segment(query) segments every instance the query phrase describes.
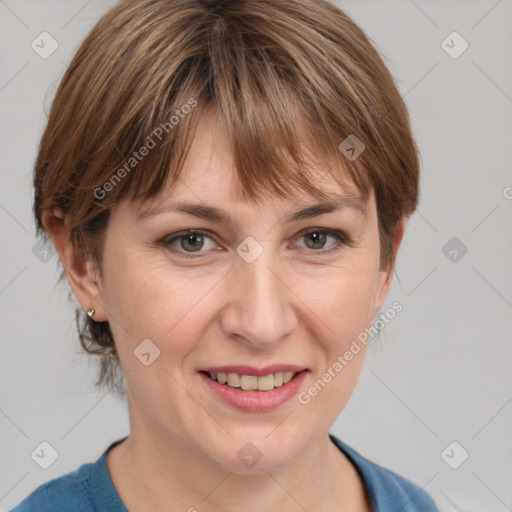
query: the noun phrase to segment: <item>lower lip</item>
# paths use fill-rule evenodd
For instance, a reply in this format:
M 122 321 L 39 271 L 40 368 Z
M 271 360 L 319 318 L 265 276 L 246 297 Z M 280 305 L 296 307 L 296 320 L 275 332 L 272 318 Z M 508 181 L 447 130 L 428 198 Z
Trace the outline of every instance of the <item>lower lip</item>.
M 203 373 L 199 373 L 200 376 L 213 392 L 228 404 L 244 411 L 255 412 L 269 411 L 278 407 L 296 395 L 307 373 L 307 369 L 298 373 L 287 383 L 277 388 L 267 391 L 261 391 L 257 390 L 245 391 L 238 388 L 233 388 L 215 381 Z

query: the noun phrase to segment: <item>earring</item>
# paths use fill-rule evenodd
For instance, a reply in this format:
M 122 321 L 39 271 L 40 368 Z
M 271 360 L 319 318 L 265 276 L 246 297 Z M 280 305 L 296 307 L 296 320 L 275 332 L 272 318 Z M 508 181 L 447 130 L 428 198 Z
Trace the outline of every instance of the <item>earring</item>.
M 87 312 L 86 312 L 88 317 L 91 318 L 92 318 L 95 313 L 95 309 L 91 308 L 92 309 L 87 310 Z

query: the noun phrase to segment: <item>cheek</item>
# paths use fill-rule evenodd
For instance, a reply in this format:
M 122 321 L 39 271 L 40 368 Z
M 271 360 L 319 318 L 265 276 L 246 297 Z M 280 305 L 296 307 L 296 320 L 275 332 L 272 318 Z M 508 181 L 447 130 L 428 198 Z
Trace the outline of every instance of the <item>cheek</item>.
M 358 261 L 328 271 L 324 276 L 315 280 L 315 284 L 310 283 L 303 287 L 302 299 L 310 308 L 312 312 L 320 321 L 315 321 L 325 333 L 318 339 L 329 339 L 332 350 L 340 350 L 371 323 L 376 290 L 376 268 L 371 258 L 365 258 L 360 253 Z
M 308 315 L 311 320 L 313 345 L 312 352 L 316 354 L 314 375 L 302 394 L 300 403 L 315 410 L 325 423 L 332 424 L 350 397 L 361 371 L 366 354 L 365 331 L 371 324 L 376 287 L 374 270 L 370 264 L 366 265 L 353 265 L 332 273 L 324 280 L 316 281 L 319 285 L 308 289 L 304 302 L 312 309 Z
M 105 304 L 110 314 L 119 322 L 113 321 L 114 339 L 121 340 L 119 351 L 133 350 L 144 339 L 149 338 L 163 351 L 172 350 L 174 355 L 188 351 L 200 336 L 201 328 L 207 321 L 207 315 L 202 300 L 215 283 L 212 276 L 193 275 L 186 271 L 170 272 L 166 262 L 148 264 L 143 257 L 132 257 L 128 254 L 111 260 L 112 264 L 108 269 L 109 281 L 105 296 Z

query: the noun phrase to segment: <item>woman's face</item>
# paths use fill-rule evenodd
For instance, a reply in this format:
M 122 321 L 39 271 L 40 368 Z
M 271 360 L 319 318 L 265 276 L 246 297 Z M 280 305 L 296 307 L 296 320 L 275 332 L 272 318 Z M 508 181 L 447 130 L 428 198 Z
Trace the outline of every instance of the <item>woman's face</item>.
M 101 288 L 103 307 L 96 315 L 107 315 L 126 376 L 132 434 L 138 438 L 185 448 L 226 469 L 242 472 L 275 470 L 295 460 L 326 433 L 350 396 L 364 362 L 364 347 L 338 371 L 332 371 L 360 333 L 370 325 L 389 287 L 389 271 L 379 268 L 378 226 L 374 194 L 358 208 L 354 201 L 334 211 L 292 219 L 292 213 L 316 203 L 307 194 L 294 201 L 269 196 L 256 207 L 232 198 L 232 154 L 212 112 L 205 111 L 177 187 L 151 203 L 122 202 L 113 210 L 106 233 Z M 255 384 L 265 389 L 280 384 L 280 371 L 297 371 L 297 375 L 288 383 L 273 390 L 240 390 L 214 381 L 204 371 L 239 374 L 276 374 L 260 379 L 241 377 L 241 384 L 248 388 Z M 211 213 L 202 217 L 176 210 L 178 205 L 213 207 L 231 220 L 219 223 Z M 324 178 L 321 185 L 335 196 L 349 193 L 330 178 Z M 331 367 L 332 378 L 315 393 L 307 391 Z M 239 384 L 237 375 L 228 377 L 231 384 Z M 202 230 L 201 234 L 192 235 L 185 230 Z

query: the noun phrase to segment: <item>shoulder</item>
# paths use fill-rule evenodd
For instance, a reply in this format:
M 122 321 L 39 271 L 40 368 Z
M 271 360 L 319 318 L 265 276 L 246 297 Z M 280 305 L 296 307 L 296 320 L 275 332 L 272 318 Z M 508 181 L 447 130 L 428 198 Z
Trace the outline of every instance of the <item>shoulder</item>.
M 345 454 L 355 466 L 362 478 L 368 493 L 372 507 L 380 512 L 395 512 L 399 510 L 403 512 L 440 512 L 429 494 L 417 484 L 389 469 L 369 460 L 334 436 L 330 433 L 330 438 Z
M 53 479 L 39 486 L 9 512 L 53 512 L 57 511 L 76 512 L 93 512 L 96 510 L 89 497 L 90 474 L 94 463 L 88 463 L 82 465 L 74 471 Z

